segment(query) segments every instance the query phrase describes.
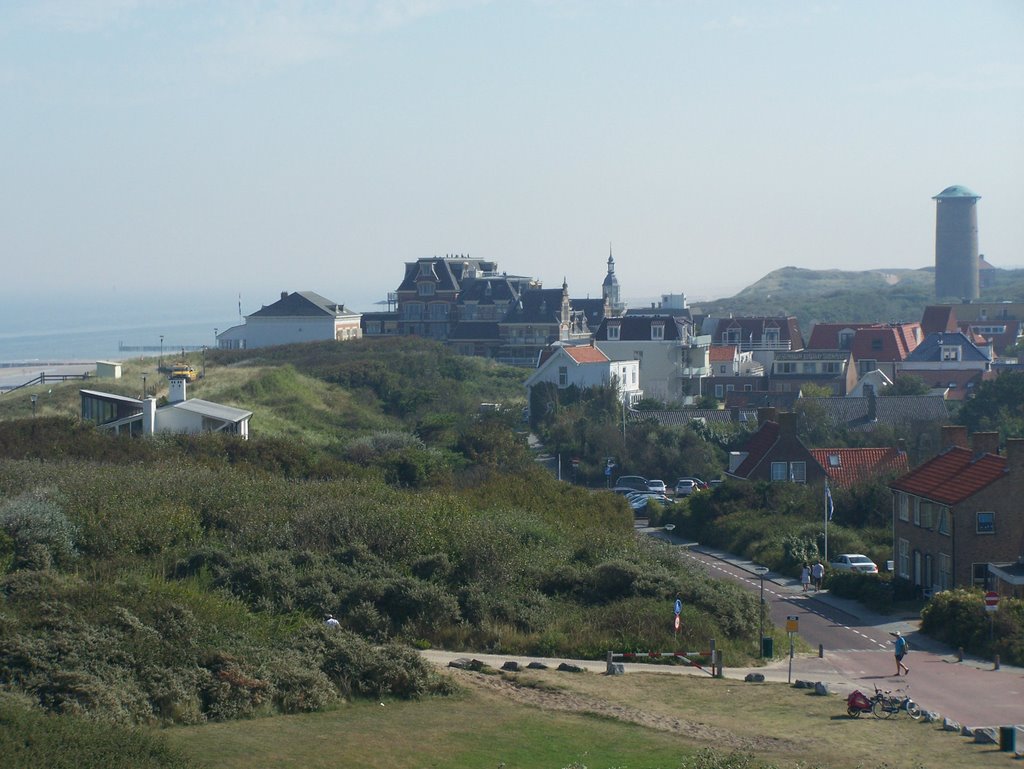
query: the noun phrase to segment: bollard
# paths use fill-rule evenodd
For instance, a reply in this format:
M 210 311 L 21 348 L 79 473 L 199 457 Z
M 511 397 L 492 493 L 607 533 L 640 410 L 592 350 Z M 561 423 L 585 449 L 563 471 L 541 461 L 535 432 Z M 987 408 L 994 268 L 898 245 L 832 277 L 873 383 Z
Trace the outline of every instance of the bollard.
M 962 662 L 963 661 L 964 651 L 963 647 L 959 647 L 958 649 L 957 656 L 958 662 Z
M 715 654 L 717 665 L 716 663 L 714 676 L 718 678 L 722 678 L 724 676 L 724 672 L 722 660 L 722 654 L 721 650 L 717 650 Z
M 824 651 L 823 644 L 819 644 L 818 651 L 818 657 L 823 659 L 824 655 Z
M 994 657 L 994 666 L 993 670 L 999 670 L 1000 668 L 1000 658 L 999 654 L 995 654 Z
M 606 673 L 610 675 L 613 670 L 613 652 L 610 650 L 608 650 L 606 656 Z

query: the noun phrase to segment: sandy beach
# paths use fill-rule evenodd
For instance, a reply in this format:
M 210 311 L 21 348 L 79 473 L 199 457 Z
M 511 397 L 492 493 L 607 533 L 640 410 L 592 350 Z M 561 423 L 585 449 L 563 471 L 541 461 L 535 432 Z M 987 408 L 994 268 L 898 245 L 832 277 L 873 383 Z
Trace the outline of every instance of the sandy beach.
M 53 363 L 38 363 L 0 367 L 0 393 L 22 385 L 36 378 L 41 374 L 51 375 L 78 375 L 89 373 L 94 376 L 96 368 L 96 362 L 55 362 Z

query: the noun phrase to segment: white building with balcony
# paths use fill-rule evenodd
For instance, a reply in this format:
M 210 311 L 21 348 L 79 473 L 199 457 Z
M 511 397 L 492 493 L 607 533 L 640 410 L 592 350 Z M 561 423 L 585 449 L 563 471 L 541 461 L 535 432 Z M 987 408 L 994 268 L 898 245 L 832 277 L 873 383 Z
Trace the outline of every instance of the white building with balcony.
M 533 386 L 541 382 L 550 382 L 563 389 L 573 386 L 580 388 L 616 386 L 621 401 L 630 407 L 644 397 L 640 387 L 639 362 L 635 360 L 611 360 L 604 352 L 592 345 L 574 345 L 555 343 L 543 351 L 536 369 L 525 382 L 528 398 Z
M 692 404 L 704 394 L 705 381 L 712 373 L 709 354 L 711 340 L 709 336 L 697 336 L 688 317 L 652 309 L 648 314 L 632 310 L 624 316 L 604 319 L 595 334 L 595 346 L 613 360 L 634 360 L 638 363 L 641 382 L 646 397 L 668 402 Z

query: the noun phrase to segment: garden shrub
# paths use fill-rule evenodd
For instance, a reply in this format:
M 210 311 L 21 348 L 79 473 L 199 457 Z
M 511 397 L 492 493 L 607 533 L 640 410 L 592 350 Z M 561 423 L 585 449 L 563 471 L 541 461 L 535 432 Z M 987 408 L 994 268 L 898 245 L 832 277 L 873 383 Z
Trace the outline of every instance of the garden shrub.
M 20 495 L 0 504 L 0 529 L 10 539 L 12 555 L 11 568 L 18 569 L 46 570 L 52 566 L 66 566 L 76 555 L 76 528 L 66 516 L 59 505 L 42 491 Z

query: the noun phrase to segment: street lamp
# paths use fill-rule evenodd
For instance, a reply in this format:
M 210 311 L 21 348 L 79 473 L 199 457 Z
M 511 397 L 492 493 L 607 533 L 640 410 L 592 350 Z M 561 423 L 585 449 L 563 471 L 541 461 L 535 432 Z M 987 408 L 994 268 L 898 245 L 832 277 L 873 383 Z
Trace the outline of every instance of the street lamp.
M 142 372 L 143 387 L 143 391 L 142 396 L 144 400 L 146 398 L 147 390 L 147 380 L 148 372 Z
M 768 572 L 768 568 L 763 566 L 759 566 L 754 569 L 758 573 L 760 580 L 760 633 L 759 637 L 760 649 L 760 654 L 763 659 L 764 655 L 764 592 L 764 575 Z
M 158 370 L 163 371 L 163 355 L 164 339 L 164 335 L 162 334 L 159 336 L 160 340 L 160 354 Z
M 32 413 L 34 419 L 36 416 L 36 412 L 38 396 L 37 394 L 32 394 L 30 397 L 32 408 Z

